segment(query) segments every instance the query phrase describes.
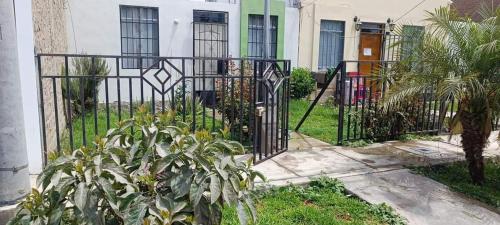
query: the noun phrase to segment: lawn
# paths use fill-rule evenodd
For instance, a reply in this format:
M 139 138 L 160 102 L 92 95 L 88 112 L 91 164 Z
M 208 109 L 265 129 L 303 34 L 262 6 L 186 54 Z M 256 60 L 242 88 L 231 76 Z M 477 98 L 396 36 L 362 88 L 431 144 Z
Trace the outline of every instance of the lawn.
M 313 110 L 305 122 L 304 122 L 299 131 L 301 133 L 310 136 L 328 143 L 336 145 L 338 137 L 338 108 L 326 105 L 318 104 Z M 312 102 L 305 100 L 294 100 L 292 99 L 290 103 L 289 114 L 289 123 L 290 129 L 295 129 L 300 120 L 306 112 Z
M 308 118 L 301 127 L 300 132 L 304 134 L 332 144 L 337 144 L 337 140 L 338 108 L 330 106 L 318 104 L 314 109 Z M 290 104 L 289 119 L 290 129 L 294 129 L 310 105 L 310 102 L 306 100 L 291 100 Z M 92 143 L 95 136 L 94 111 L 90 111 L 85 114 L 85 133 L 87 144 Z M 73 140 L 75 149 L 83 145 L 83 134 L 82 117 L 73 118 Z M 98 135 L 105 135 L 107 130 L 107 113 L 105 109 L 100 108 L 97 113 L 97 127 Z M 110 123 L 110 127 L 116 127 L 117 122 L 119 121 L 118 110 L 111 108 L 109 112 Z M 61 140 L 63 149 L 69 148 L 70 144 L 69 139 L 69 132 L 67 128 Z M 210 113 L 207 113 L 205 129 L 211 130 L 213 121 Z M 122 110 L 121 115 L 121 119 L 128 119 L 130 114 L 127 110 Z M 197 127 L 202 129 L 202 117 L 201 114 L 197 116 Z M 216 120 L 216 131 L 222 127 L 221 121 Z M 191 115 L 187 115 L 187 120 L 192 120 Z M 179 120 L 183 118 L 178 114 Z
M 444 164 L 425 167 L 420 167 L 412 168 L 413 171 L 426 176 L 446 185 L 451 189 L 488 204 L 500 209 L 500 159 L 490 159 L 485 161 L 485 169 L 486 183 L 482 186 L 473 185 L 470 178 L 467 167 L 465 162 L 457 162 L 449 164 Z
M 256 201 L 257 215 L 257 224 L 266 225 L 318 225 L 351 224 L 405 224 L 403 219 L 393 212 L 391 208 L 385 205 L 371 205 L 362 201 L 355 197 L 349 196 L 344 193 L 343 185 L 339 181 L 326 178 L 320 178 L 314 181 L 307 187 L 291 186 L 271 189 L 260 195 L 260 198 Z M 239 222 L 234 208 L 226 208 L 223 213 L 223 225 L 237 225 Z

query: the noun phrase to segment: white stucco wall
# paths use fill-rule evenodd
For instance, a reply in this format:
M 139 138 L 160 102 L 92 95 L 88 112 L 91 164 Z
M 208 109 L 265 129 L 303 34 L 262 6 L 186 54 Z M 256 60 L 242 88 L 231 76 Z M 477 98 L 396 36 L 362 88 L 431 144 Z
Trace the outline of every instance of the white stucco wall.
M 205 2 L 193 0 L 110 0 L 104 1 L 100 0 L 68 0 L 70 9 L 68 24 L 69 45 L 71 53 L 80 53 L 84 51 L 88 54 L 107 54 L 120 55 L 121 51 L 119 6 L 124 5 L 153 7 L 157 7 L 159 12 L 159 50 L 161 56 L 191 57 L 193 50 L 192 30 L 193 10 L 199 9 L 204 10 L 223 11 L 228 12 L 229 20 L 229 55 L 235 57 L 239 56 L 239 24 L 240 11 L 239 4 L 219 3 Z M 177 25 L 174 21 L 178 21 Z
M 37 174 L 41 172 L 42 166 L 42 160 L 40 128 L 40 122 L 38 102 L 37 74 L 35 70 L 34 43 L 31 0 L 16 0 L 15 3 L 17 38 L 18 46 L 19 70 L 21 79 L 22 99 L 26 140 L 26 144 L 28 152 L 28 156 L 29 170 L 30 174 Z
M 292 68 L 297 67 L 298 59 L 298 52 L 299 26 L 299 22 L 298 24 L 300 14 L 298 8 L 293 8 L 285 7 L 285 27 L 284 50 L 284 58 L 290 60 L 291 60 L 291 64 Z

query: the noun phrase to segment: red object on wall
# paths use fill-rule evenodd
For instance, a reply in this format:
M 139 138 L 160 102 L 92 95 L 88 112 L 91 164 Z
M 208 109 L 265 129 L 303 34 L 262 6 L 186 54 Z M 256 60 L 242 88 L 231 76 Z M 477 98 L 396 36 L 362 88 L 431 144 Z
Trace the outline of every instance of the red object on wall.
M 360 76 L 360 73 L 358 72 L 347 72 L 348 77 L 355 77 Z
M 347 72 L 347 76 L 349 77 L 352 82 L 352 88 L 353 92 L 351 94 L 353 95 L 351 104 L 355 104 L 357 100 L 358 101 L 362 101 L 366 96 L 366 89 L 363 83 L 363 79 L 364 79 L 360 74 L 359 72 Z M 358 78 L 359 80 L 359 87 L 358 84 Z

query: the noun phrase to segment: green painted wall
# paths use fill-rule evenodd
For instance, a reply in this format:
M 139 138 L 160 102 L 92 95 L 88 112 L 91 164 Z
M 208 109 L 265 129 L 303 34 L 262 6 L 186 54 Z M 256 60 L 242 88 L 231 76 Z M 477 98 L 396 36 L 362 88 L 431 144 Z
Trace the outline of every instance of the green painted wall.
M 248 20 L 249 14 L 264 15 L 264 0 L 241 0 L 240 25 L 240 54 L 242 57 L 246 57 L 248 52 Z M 284 55 L 284 41 L 285 19 L 285 2 L 282 0 L 270 0 L 271 7 L 270 14 L 278 17 L 278 34 L 277 57 L 279 59 L 283 59 Z

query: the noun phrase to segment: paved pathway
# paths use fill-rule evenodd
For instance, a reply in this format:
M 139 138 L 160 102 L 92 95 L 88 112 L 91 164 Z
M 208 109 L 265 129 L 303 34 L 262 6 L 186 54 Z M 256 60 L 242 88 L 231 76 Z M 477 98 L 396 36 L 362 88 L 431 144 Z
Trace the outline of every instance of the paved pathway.
M 470 225 L 479 224 L 483 225 L 500 224 L 500 209 L 495 209 L 451 191 L 445 186 L 431 179 L 412 173 L 403 167 L 407 165 L 426 165 L 443 162 L 461 160 L 463 159 L 463 153 L 459 146 L 459 140 L 455 138 L 451 143 L 426 141 L 402 142 L 387 142 L 383 144 L 374 144 L 364 148 L 357 149 L 334 146 L 306 136 L 293 134 L 289 145 L 291 150 L 255 166 L 255 168 L 266 175 L 270 184 L 275 185 L 285 185 L 289 183 L 306 184 L 311 178 L 324 175 L 341 179 L 345 184 L 347 189 L 361 198 L 372 203 L 380 203 L 385 202 L 393 207 L 402 215 L 408 219 L 410 224 L 465 224 Z M 490 156 L 500 156 L 500 151 L 497 144 L 493 143 L 488 148 L 485 155 Z

